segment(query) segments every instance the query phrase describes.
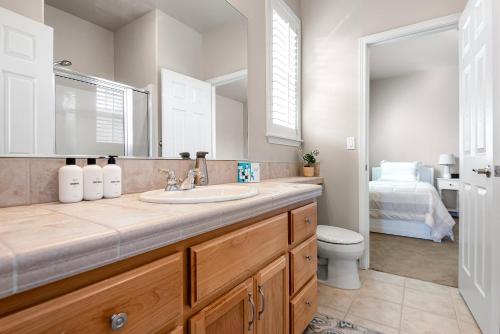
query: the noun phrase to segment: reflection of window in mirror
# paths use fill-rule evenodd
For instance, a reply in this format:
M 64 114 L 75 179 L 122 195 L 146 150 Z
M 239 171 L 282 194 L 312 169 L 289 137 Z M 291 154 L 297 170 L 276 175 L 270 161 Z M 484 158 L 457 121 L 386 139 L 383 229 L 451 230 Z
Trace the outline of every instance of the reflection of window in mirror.
M 268 139 L 271 143 L 295 146 L 299 146 L 301 142 L 301 121 L 300 98 L 300 43 L 301 37 L 300 20 L 283 0 L 268 0 L 269 19 L 267 26 L 269 44 L 268 48 L 269 82 L 267 121 L 267 131 Z

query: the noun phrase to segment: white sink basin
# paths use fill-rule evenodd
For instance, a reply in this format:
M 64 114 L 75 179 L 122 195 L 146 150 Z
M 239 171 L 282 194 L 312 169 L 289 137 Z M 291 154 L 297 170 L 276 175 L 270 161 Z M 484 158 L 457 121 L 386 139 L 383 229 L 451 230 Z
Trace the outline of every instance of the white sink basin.
M 184 204 L 207 203 L 228 201 L 249 198 L 259 194 L 257 187 L 232 185 L 215 185 L 213 186 L 205 186 L 183 191 L 172 191 L 156 190 L 143 193 L 139 197 L 141 201 L 153 203 L 168 204 Z

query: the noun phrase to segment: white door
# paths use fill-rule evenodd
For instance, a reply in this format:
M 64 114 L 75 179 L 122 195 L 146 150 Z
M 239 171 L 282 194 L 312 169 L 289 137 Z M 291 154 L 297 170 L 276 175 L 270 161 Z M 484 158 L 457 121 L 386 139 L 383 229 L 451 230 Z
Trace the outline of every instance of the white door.
M 494 110 L 494 80 L 493 71 L 499 60 L 493 57 L 494 48 L 500 36 L 494 36 L 493 25 L 493 7 L 493 0 L 470 0 L 459 22 L 460 38 L 460 79 L 461 161 L 460 172 L 463 182 L 461 194 L 459 277 L 459 289 L 482 330 L 485 334 L 498 332 L 498 307 L 495 284 L 500 283 L 493 281 L 500 254 L 494 254 L 500 235 L 495 235 L 496 226 L 500 221 L 494 202 L 494 182 L 497 182 L 493 174 L 494 154 L 493 130 L 500 131 L 498 119 L 492 118 L 499 110 Z
M 203 151 L 210 152 L 208 158 L 212 156 L 211 152 L 212 144 L 212 88 L 211 84 L 197 79 L 168 70 L 161 69 L 162 99 L 162 157 L 179 157 L 179 152 L 190 152 L 193 158 L 196 151 Z
M 25 154 L 29 153 L 48 154 L 54 153 L 55 145 L 55 118 L 53 60 L 53 32 L 52 28 L 13 12 L 0 7 L 0 154 L 7 154 L 14 153 Z

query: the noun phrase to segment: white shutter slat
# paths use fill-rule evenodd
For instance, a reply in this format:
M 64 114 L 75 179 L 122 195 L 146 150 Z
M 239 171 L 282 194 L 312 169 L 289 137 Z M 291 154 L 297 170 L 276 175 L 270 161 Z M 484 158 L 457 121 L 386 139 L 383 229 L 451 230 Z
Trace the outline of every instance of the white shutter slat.
M 287 17 L 282 16 L 274 8 L 271 21 L 272 29 L 271 36 L 272 60 L 271 97 L 272 101 L 271 106 L 271 119 L 273 124 L 292 129 L 297 129 L 298 96 L 297 92 L 298 82 L 298 41 L 296 29 L 294 23 Z

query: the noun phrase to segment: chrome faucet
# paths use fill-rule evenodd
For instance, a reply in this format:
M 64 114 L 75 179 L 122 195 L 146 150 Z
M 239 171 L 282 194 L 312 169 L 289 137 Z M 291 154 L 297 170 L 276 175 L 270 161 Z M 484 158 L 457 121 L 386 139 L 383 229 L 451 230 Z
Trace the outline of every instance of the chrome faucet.
M 167 175 L 167 182 L 165 187 L 165 191 L 178 191 L 189 190 L 195 188 L 195 181 L 197 177 L 200 173 L 199 169 L 190 169 L 187 174 L 185 178 L 181 179 L 176 177 L 175 172 L 170 169 L 159 169 L 160 172 Z

